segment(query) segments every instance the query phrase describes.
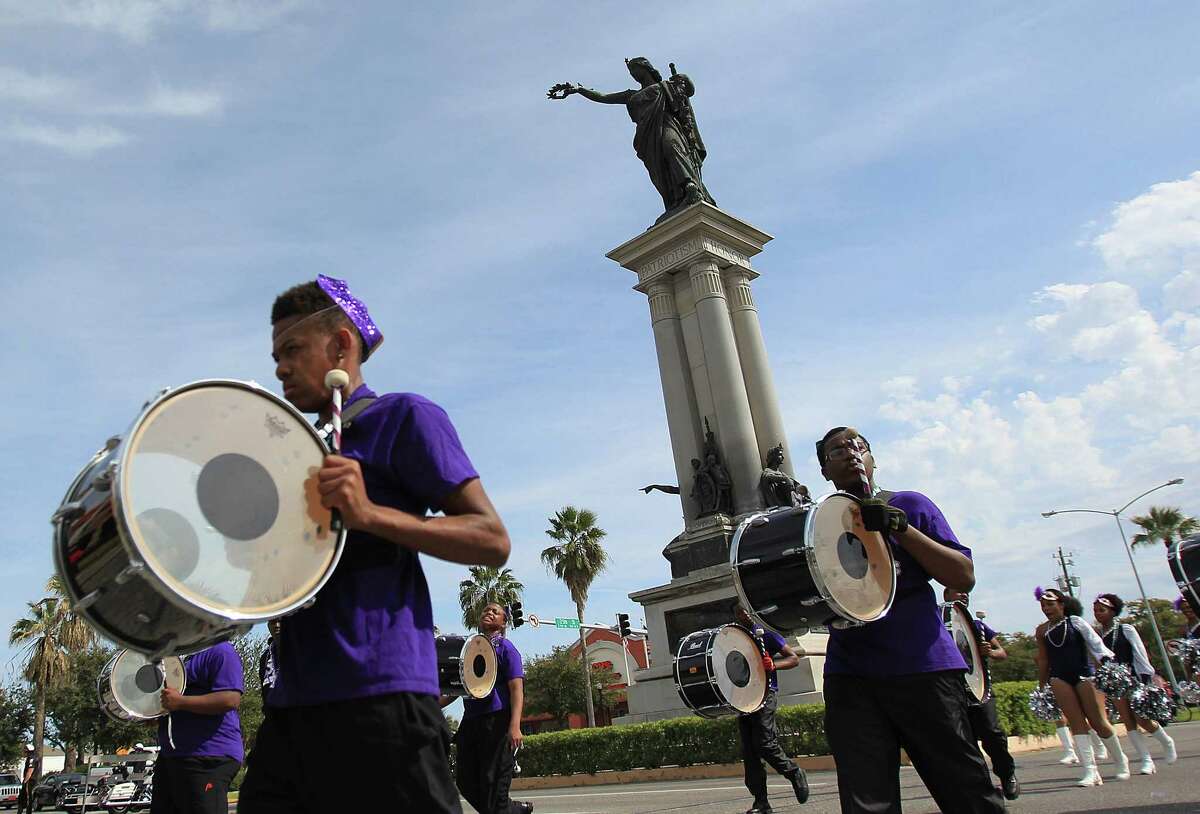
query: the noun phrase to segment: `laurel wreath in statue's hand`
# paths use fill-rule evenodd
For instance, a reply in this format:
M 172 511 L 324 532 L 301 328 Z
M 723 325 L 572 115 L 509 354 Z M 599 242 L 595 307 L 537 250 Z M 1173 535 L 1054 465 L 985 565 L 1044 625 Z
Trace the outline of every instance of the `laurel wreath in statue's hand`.
M 551 87 L 547 93 L 547 98 L 558 100 L 564 99 L 571 94 L 577 92 L 577 87 L 569 83 L 558 83 Z

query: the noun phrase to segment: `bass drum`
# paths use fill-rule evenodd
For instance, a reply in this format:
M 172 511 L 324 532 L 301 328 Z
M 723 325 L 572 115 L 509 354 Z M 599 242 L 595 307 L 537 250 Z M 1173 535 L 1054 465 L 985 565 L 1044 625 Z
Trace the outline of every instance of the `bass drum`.
M 1200 617 L 1200 535 L 1192 535 L 1175 542 L 1168 551 L 1168 563 L 1180 592 L 1196 614 Z
M 736 593 L 746 609 L 776 631 L 784 635 L 822 626 L 846 627 L 882 619 L 890 609 L 896 592 L 896 566 L 890 546 L 879 533 L 864 530 L 857 498 L 841 492 L 827 495 L 806 506 L 784 508 L 752 515 L 740 524 L 733 537 L 730 555 Z
M 186 671 L 183 661 L 177 657 L 168 657 L 156 662 L 135 651 L 123 650 L 115 654 L 102 669 L 97 680 L 97 694 L 101 710 L 115 721 L 124 723 L 158 718 L 168 713 L 161 705 L 161 692 L 165 686 L 183 693 L 186 688 Z
M 231 637 L 238 631 L 304 607 L 331 576 L 344 547 L 345 533 L 330 531 L 330 512 L 321 506 L 315 478 L 328 450 L 315 430 L 293 406 L 254 383 L 209 379 L 169 390 L 146 406 L 124 437 L 113 437 L 79 473 L 54 517 L 54 561 L 76 611 L 104 637 L 151 657 L 196 652 Z
M 436 636 L 440 692 L 444 695 L 467 697 L 478 699 L 485 698 L 493 691 L 498 675 L 498 664 L 495 649 L 489 639 L 480 633 L 469 636 L 453 635 Z
M 975 705 L 986 704 L 991 697 L 991 682 L 987 659 L 983 655 L 983 650 L 980 634 L 966 606 L 958 602 L 948 602 L 941 604 L 943 622 L 951 635 L 967 666 L 964 676 L 968 691 L 968 700 Z
M 755 712 L 765 704 L 768 688 L 766 670 L 763 664 L 763 648 L 750 632 L 740 625 L 728 624 L 720 627 L 694 632 L 684 637 L 679 644 L 673 667 L 676 690 L 686 706 L 702 717 L 711 718 Z

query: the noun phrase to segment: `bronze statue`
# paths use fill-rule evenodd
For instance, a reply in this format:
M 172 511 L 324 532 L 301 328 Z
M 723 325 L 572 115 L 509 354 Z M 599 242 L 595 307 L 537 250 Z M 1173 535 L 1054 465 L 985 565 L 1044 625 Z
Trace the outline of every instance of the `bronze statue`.
M 767 508 L 802 506 L 812 501 L 808 488 L 780 469 L 785 458 L 782 443 L 769 450 L 764 469 L 760 477 L 760 490 Z
M 674 63 L 670 63 L 671 75 L 666 81 L 645 57 L 625 60 L 630 73 L 641 89 L 602 93 L 571 83 L 555 84 L 547 94 L 550 99 L 562 99 L 576 93 L 591 101 L 606 104 L 624 104 L 635 125 L 634 149 L 646 168 L 652 182 L 662 197 L 665 211 L 658 222 L 682 208 L 703 201 L 716 205 L 703 183 L 701 172 L 706 150 L 699 133 L 690 99 L 695 93 L 694 83 L 687 76 L 676 72 Z

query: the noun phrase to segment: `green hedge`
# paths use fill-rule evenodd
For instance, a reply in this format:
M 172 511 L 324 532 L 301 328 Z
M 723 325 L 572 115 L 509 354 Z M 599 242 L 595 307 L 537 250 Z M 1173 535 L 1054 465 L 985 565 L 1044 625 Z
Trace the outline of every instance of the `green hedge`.
M 738 762 L 741 758 L 735 716 L 712 720 L 695 717 L 686 717 L 633 725 L 562 731 L 528 736 L 518 758 L 524 776 L 543 776 L 557 774 L 594 773 L 599 771 Z M 828 754 L 823 724 L 824 706 L 813 704 L 784 707 L 778 711 L 777 722 L 783 748 L 789 755 Z M 998 718 L 1010 735 L 1052 734 L 1053 724 L 1034 718 L 1028 709 L 1028 694 L 1035 682 L 1009 682 L 995 685 Z

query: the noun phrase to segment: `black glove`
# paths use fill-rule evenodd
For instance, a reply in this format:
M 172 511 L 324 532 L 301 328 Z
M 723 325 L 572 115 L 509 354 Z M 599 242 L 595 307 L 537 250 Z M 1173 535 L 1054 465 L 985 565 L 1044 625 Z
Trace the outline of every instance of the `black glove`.
M 908 527 L 908 519 L 903 510 L 891 506 L 881 499 L 868 499 L 861 502 L 861 511 L 864 527 L 869 531 L 894 534 L 902 534 Z

